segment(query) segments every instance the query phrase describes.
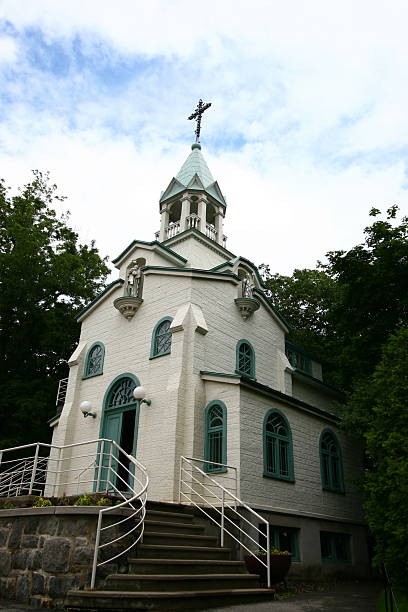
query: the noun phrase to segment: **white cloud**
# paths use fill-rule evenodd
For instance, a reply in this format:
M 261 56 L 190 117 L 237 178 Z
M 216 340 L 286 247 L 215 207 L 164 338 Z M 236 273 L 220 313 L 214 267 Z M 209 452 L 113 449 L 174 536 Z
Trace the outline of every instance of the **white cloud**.
M 302 2 L 209 0 L 197 8 L 192 2 L 59 0 L 3 1 L 0 5 L 0 17 L 11 23 L 0 41 L 0 60 L 16 75 L 3 80 L 3 90 L 12 100 L 2 104 L 0 124 L 0 170 L 10 183 L 20 184 L 29 179 L 29 168 L 48 169 L 69 199 L 73 223 L 85 239 L 95 238 L 102 253 L 114 256 L 134 238 L 151 239 L 159 224 L 158 197 L 187 155 L 193 128 L 185 120 L 199 96 L 214 103 L 204 120 L 203 151 L 229 202 L 225 229 L 231 250 L 285 273 L 295 267 L 312 266 L 328 249 L 348 248 L 360 241 L 370 206 L 385 207 L 394 202 L 407 207 L 405 144 L 408 122 L 405 111 L 408 101 L 408 40 L 406 36 L 408 5 L 400 0 L 386 6 L 382 1 Z M 57 74 L 51 70 L 53 47 L 42 47 L 41 62 L 33 63 L 25 28 L 38 28 L 47 44 L 58 43 L 67 61 L 66 71 Z M 74 46 L 79 44 L 87 64 L 79 67 Z

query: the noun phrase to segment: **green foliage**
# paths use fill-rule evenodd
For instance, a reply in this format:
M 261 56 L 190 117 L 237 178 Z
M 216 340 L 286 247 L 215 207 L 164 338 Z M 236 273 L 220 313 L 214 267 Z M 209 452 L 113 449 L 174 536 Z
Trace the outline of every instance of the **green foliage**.
M 97 294 L 103 286 L 108 270 L 93 243 L 89 246 L 78 244 L 78 236 L 67 224 L 67 215 L 59 219 L 53 207 L 56 202 L 63 199 L 56 194 L 56 186 L 49 183 L 48 177 L 35 170 L 33 180 L 22 188 L 17 195 L 12 196 L 4 181 L 0 181 L 0 318 L 2 322 L 0 333 L 0 420 L 8 423 L 0 435 L 0 449 L 34 441 L 48 441 L 50 432 L 46 422 L 55 412 L 55 402 L 58 380 L 68 375 L 66 361 L 77 343 L 79 327 L 75 320 L 77 312 Z
M 371 375 L 381 356 L 382 347 L 392 333 L 408 320 L 408 217 L 402 217 L 400 223 L 396 224 L 398 207 L 394 206 L 388 209 L 385 220 L 375 220 L 373 224 L 365 229 L 365 242 L 347 251 L 335 251 L 327 254 L 328 263 L 320 267 L 337 283 L 338 296 L 330 313 L 329 324 L 336 339 L 336 346 L 341 352 L 341 372 L 339 372 L 339 384 L 349 391 L 360 381 Z M 373 208 L 370 213 L 375 219 L 381 212 Z
M 403 327 L 390 337 L 383 349 L 383 356 L 366 386 L 360 385 L 352 397 L 351 406 L 356 415 L 365 414 L 371 415 L 366 421 L 365 437 L 367 442 L 367 452 L 371 460 L 372 468 L 365 476 L 365 489 L 367 497 L 366 512 L 370 529 L 375 537 L 376 551 L 375 561 L 379 564 L 383 559 L 391 576 L 403 583 L 407 577 L 408 527 L 406 504 L 408 497 L 408 447 L 407 443 L 408 417 L 408 327 Z
M 74 506 L 102 506 L 111 505 L 111 500 L 105 497 L 101 497 L 100 494 L 83 494 L 75 501 Z
M 53 505 L 51 501 L 52 500 L 50 500 L 40 496 L 36 498 L 35 502 L 32 507 L 36 508 L 41 507 L 51 506 Z
M 330 313 L 337 299 L 337 283 L 328 273 L 322 270 L 296 269 L 291 277 L 278 274 L 271 274 L 269 266 L 262 264 L 260 270 L 264 279 L 270 299 L 290 325 L 291 329 L 288 339 L 297 345 L 306 349 L 310 353 L 316 355 L 318 359 L 326 361 L 326 380 L 331 383 L 330 368 L 333 357 L 336 353 L 333 349 L 333 331 L 330 322 Z
M 324 370 L 330 374 L 325 380 L 347 392 L 348 400 L 342 408 L 343 427 L 350 434 L 362 437 L 366 440 L 367 468 L 364 485 L 367 498 L 366 513 L 370 528 L 375 537 L 376 563 L 384 560 L 393 578 L 402 581 L 407 579 L 408 523 L 406 519 L 406 501 L 408 497 L 408 447 L 406 440 L 408 425 L 408 353 L 408 333 L 406 325 L 408 320 L 408 217 L 398 218 L 398 206 L 393 206 L 388 209 L 385 219 L 380 219 L 381 211 L 373 208 L 369 214 L 375 221 L 364 230 L 365 240 L 348 251 L 334 251 L 327 254 L 327 264 L 318 264 L 318 270 L 296 270 L 291 277 L 272 275 L 267 266 L 261 266 L 272 300 L 292 326 L 291 340 L 325 359 Z

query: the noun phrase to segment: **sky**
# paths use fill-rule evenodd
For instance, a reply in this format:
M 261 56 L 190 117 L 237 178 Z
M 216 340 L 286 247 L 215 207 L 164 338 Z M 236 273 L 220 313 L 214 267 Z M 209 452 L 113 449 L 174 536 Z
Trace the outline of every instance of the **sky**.
M 295 268 L 315 267 L 328 250 L 349 249 L 363 240 L 363 228 L 372 222 L 368 214 L 372 206 L 384 211 L 393 203 L 408 213 L 408 35 L 408 4 L 403 0 L 308 0 L 251 0 L 208 0 L 204 2 L 152 0 L 0 0 L 0 176 L 14 189 L 30 180 L 32 168 L 47 171 L 67 200 L 58 209 L 71 211 L 70 223 L 85 243 L 94 239 L 101 255 L 113 259 L 134 239 L 151 241 L 160 225 L 158 198 L 189 154 L 196 124 L 187 120 L 200 98 L 213 104 L 203 117 L 201 140 L 203 154 L 228 203 L 224 227 L 229 250 L 258 264 L 267 263 L 273 272 L 290 275 Z

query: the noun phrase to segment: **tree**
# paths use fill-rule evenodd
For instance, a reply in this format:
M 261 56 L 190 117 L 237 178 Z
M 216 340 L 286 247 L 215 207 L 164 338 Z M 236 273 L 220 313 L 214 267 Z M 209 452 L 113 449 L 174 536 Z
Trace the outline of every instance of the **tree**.
M 55 412 L 55 399 L 58 380 L 68 375 L 66 360 L 74 349 L 79 333 L 79 327 L 75 319 L 78 312 L 103 287 L 108 270 L 93 243 L 89 246 L 78 243 L 78 236 L 67 224 L 67 215 L 59 219 L 53 207 L 56 201 L 64 199 L 57 195 L 56 186 L 50 184 L 48 176 L 34 170 L 33 180 L 21 189 L 18 195 L 12 196 L 4 181 L 0 181 L 0 357 L 2 365 L 0 376 L 0 418 L 3 425 L 0 436 L 0 448 L 49 438 L 50 432 L 46 422 Z
M 390 335 L 408 320 L 408 217 L 402 217 L 401 222 L 395 226 L 398 210 L 397 205 L 388 208 L 386 220 L 377 219 L 371 226 L 365 228 L 365 242 L 347 251 L 335 251 L 327 254 L 328 264 L 319 266 L 337 283 L 338 291 L 337 298 L 329 315 L 329 324 L 336 337 L 336 345 L 341 354 L 341 387 L 350 391 L 359 382 L 372 374 L 381 357 L 382 346 L 386 343 Z M 382 213 L 374 207 L 370 212 L 371 217 L 377 217 Z
M 270 267 L 262 263 L 260 267 L 267 289 L 267 293 L 273 303 L 289 324 L 291 329 L 288 339 L 324 360 L 331 358 L 332 348 L 332 330 L 329 319 L 329 313 L 334 306 L 337 293 L 337 283 L 329 274 L 322 270 L 300 269 L 295 269 L 292 276 L 286 276 L 270 272 Z
M 408 448 L 406 440 L 408 425 L 408 327 L 404 326 L 390 337 L 383 348 L 381 360 L 367 383 L 358 387 L 353 394 L 351 401 L 352 415 L 364 415 L 366 424 L 364 436 L 367 442 L 367 453 L 370 459 L 371 468 L 365 475 L 366 515 L 370 529 L 375 539 L 375 555 L 374 560 L 378 565 L 383 560 L 394 579 L 402 583 L 406 582 L 406 556 L 408 549 L 408 523 L 406 519 L 406 504 L 408 497 Z

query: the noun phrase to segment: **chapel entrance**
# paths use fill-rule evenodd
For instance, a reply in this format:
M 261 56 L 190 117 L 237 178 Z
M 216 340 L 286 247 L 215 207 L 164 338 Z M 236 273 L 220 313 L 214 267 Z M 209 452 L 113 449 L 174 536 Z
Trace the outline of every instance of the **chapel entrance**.
M 113 440 L 127 453 L 136 456 L 137 437 L 139 416 L 139 402 L 133 398 L 133 390 L 139 384 L 136 378 L 125 375 L 113 381 L 105 396 L 101 434 L 102 438 Z M 104 442 L 102 466 L 99 491 L 110 490 L 114 492 L 115 489 L 122 492 L 128 492 L 129 486 L 133 485 L 133 473 L 132 466 L 127 457 L 116 449 L 111 452 L 111 445 Z

